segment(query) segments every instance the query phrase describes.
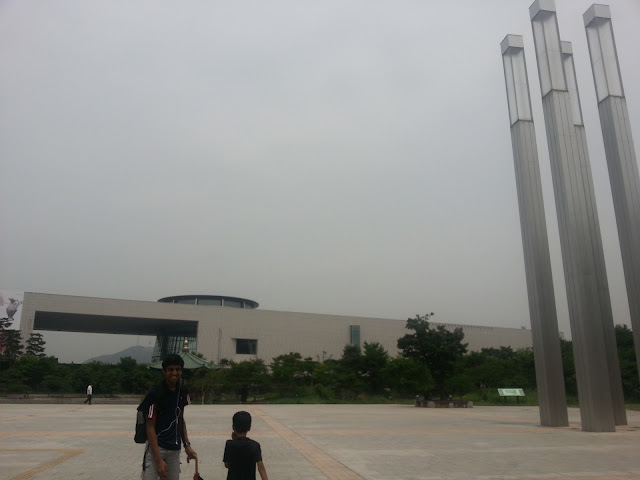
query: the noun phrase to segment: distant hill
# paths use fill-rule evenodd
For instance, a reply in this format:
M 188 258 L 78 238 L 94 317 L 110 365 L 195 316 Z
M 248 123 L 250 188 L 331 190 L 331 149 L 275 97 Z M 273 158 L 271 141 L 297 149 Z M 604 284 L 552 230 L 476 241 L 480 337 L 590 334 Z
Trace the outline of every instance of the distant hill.
M 134 359 L 139 363 L 151 363 L 152 356 L 154 348 L 137 345 L 128 348 L 117 353 L 105 355 L 97 356 L 89 359 L 82 363 L 88 363 L 94 361 L 105 363 L 117 364 L 122 357 L 130 357 Z

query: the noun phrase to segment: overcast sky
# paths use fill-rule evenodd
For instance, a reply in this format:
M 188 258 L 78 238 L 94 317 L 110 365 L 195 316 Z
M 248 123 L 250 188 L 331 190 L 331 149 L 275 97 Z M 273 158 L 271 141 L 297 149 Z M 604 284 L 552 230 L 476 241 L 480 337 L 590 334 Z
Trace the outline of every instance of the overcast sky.
M 0 191 L 0 287 L 25 291 L 154 301 L 164 296 L 196 293 L 233 295 L 257 300 L 263 309 L 404 319 L 433 311 L 438 322 L 530 328 L 518 209 L 500 43 L 506 34 L 524 34 L 553 263 L 560 329 L 570 335 L 557 225 L 527 0 L 389 1 L 270 1 L 5 0 L 0 3 Z M 613 208 L 582 16 L 593 0 L 558 0 L 558 18 L 562 40 L 572 41 L 589 145 L 615 323 L 630 322 Z M 636 149 L 640 151 L 640 1 L 613 0 L 611 11 Z M 47 334 L 49 352 L 66 361 L 78 361 L 136 343 L 137 339 Z

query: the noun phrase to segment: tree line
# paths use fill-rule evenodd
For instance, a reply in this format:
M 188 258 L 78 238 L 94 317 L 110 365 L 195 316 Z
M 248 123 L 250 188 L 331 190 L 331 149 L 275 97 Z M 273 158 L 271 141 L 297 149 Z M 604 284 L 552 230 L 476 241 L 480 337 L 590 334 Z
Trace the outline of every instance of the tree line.
M 399 356 L 392 356 L 377 342 L 345 346 L 339 359 L 324 354 L 311 358 L 292 352 L 275 357 L 268 363 L 258 358 L 239 362 L 223 359 L 216 369 L 185 370 L 184 377 L 194 398 L 202 402 L 247 402 L 256 401 L 313 403 L 320 402 L 397 401 L 416 398 L 447 398 L 451 396 L 477 402 L 498 402 L 497 388 L 523 388 L 529 403 L 536 403 L 536 383 L 533 350 L 529 348 L 514 350 L 510 347 L 486 348 L 468 353 L 462 329 L 449 330 L 442 326 L 432 326 L 431 313 L 406 320 L 406 328 L 411 332 L 398 339 Z M 142 394 L 161 377 L 157 372 L 129 357 L 121 358 L 117 365 L 94 362 L 83 364 L 60 364 L 55 357 L 47 356 L 41 334 L 32 334 L 23 353 L 21 340 L 15 343 L 16 331 L 3 329 L 0 322 L 0 392 L 15 393 L 84 393 L 87 384 L 92 384 L 95 395 Z M 625 397 L 628 402 L 640 402 L 640 389 L 631 329 L 619 324 L 615 328 Z M 571 341 L 560 339 L 567 396 L 570 402 L 576 401 L 577 391 Z

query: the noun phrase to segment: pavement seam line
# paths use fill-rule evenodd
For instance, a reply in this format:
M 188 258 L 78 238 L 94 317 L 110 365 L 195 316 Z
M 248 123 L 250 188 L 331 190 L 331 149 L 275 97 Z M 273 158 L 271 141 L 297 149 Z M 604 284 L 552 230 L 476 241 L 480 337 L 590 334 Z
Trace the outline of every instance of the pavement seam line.
M 59 417 L 61 413 L 73 413 L 79 409 L 75 408 L 74 409 L 68 410 L 61 412 L 52 413 L 38 414 L 24 415 L 19 417 L 15 417 L 0 419 L 0 424 L 10 422 L 28 420 L 34 418 Z
M 286 441 L 309 461 L 324 475 L 331 480 L 366 480 L 336 459 L 321 449 L 312 444 L 295 432 L 275 419 L 259 408 L 253 407 L 250 412 L 266 423 L 281 437 Z
M 55 452 L 62 453 L 63 455 L 43 464 L 33 468 L 9 479 L 10 480 L 27 480 L 33 477 L 35 474 L 40 473 L 69 459 L 85 451 L 81 449 L 0 449 L 0 451 L 7 452 Z
M 612 475 L 608 474 L 604 475 L 602 474 L 586 475 L 580 474 L 576 476 L 569 473 L 559 476 L 549 477 L 545 475 L 544 476 L 528 477 L 521 479 L 524 480 L 636 480 L 640 479 L 640 476 L 633 474 L 616 474 Z M 486 478 L 488 480 L 496 478 L 493 476 L 487 476 L 477 477 L 481 480 Z

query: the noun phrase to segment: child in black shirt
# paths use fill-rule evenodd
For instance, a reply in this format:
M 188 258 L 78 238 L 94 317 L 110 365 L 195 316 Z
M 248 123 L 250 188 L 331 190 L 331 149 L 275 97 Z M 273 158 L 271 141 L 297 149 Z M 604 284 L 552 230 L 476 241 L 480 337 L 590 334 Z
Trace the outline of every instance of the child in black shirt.
M 240 411 L 235 413 L 232 420 L 233 426 L 232 439 L 226 442 L 223 460 L 225 466 L 228 470 L 227 480 L 255 480 L 256 465 L 262 480 L 269 480 L 262 459 L 260 444 L 246 436 L 251 427 L 251 415 L 245 411 Z

